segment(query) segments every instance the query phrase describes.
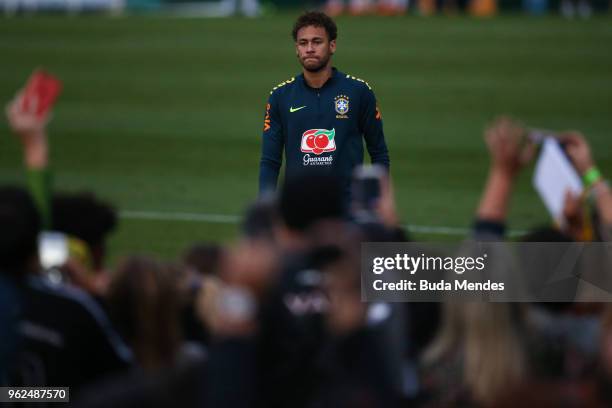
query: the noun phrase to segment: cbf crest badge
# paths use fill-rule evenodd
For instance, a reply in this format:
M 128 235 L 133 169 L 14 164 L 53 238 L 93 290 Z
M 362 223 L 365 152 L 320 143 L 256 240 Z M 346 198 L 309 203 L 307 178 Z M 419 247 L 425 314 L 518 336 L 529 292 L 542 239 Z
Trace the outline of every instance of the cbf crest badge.
M 347 113 L 349 112 L 349 97 L 345 95 L 339 95 L 334 98 L 334 102 L 335 110 L 337 113 L 336 118 L 339 119 L 348 119 Z

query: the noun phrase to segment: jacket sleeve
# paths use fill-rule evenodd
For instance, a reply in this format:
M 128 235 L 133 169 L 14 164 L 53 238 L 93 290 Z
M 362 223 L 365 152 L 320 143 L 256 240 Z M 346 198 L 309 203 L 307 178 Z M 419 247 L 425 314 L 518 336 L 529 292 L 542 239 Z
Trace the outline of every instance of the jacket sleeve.
M 378 164 L 382 165 L 388 169 L 390 166 L 390 161 L 388 151 L 383 132 L 382 116 L 378 107 L 374 93 L 368 88 L 364 88 L 364 93 L 360 113 L 360 129 L 364 136 L 367 149 L 373 164 Z
M 284 142 L 282 133 L 283 129 L 280 119 L 280 112 L 277 106 L 278 102 L 276 97 L 273 93 L 270 97 L 266 106 L 266 111 L 262 136 L 262 148 L 259 173 L 259 194 L 261 195 L 268 191 L 276 189 L 278 177 L 282 162 L 282 155 Z

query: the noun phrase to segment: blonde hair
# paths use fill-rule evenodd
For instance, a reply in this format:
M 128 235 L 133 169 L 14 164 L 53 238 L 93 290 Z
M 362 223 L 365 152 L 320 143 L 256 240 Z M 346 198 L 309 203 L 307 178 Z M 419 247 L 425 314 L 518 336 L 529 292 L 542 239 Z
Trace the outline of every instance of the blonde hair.
M 455 303 L 447 302 L 444 306 L 444 312 L 442 325 L 434 340 L 424 353 L 423 358 L 424 365 L 434 365 L 455 351 L 460 353 L 462 364 L 463 385 L 468 388 L 474 400 L 486 405 L 494 403 L 497 397 L 510 387 L 518 385 L 526 372 L 526 357 L 517 323 L 517 315 L 510 304 L 477 302 L 465 303 Z
M 180 307 L 179 272 L 177 267 L 165 264 L 144 256 L 131 256 L 121 263 L 112 278 L 108 295 L 109 308 L 114 322 L 120 332 L 132 348 L 139 364 L 146 370 L 155 370 L 172 364 L 176 357 L 180 343 L 179 311 Z

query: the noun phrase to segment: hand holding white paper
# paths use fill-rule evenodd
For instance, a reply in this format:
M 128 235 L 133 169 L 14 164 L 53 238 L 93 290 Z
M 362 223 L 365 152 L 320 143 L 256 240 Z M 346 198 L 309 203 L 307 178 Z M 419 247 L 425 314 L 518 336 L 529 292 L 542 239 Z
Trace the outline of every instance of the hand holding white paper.
M 566 193 L 568 191 L 575 195 L 581 194 L 583 190 L 583 186 L 580 178 L 567 156 L 563 153 L 562 149 L 557 140 L 551 137 L 545 137 L 542 148 L 534 171 L 533 182 L 534 187 L 539 194 L 552 217 L 562 226 L 565 221 L 563 218 L 563 211 Z

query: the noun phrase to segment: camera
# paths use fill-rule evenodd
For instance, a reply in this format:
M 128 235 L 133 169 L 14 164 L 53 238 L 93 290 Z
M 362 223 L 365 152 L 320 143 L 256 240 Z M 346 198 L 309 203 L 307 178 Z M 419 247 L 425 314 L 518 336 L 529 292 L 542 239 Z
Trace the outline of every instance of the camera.
M 374 222 L 378 221 L 376 209 L 379 200 L 381 196 L 381 184 L 386 172 L 383 166 L 377 165 L 360 165 L 354 169 L 351 193 L 351 211 L 354 218 L 359 222 Z

